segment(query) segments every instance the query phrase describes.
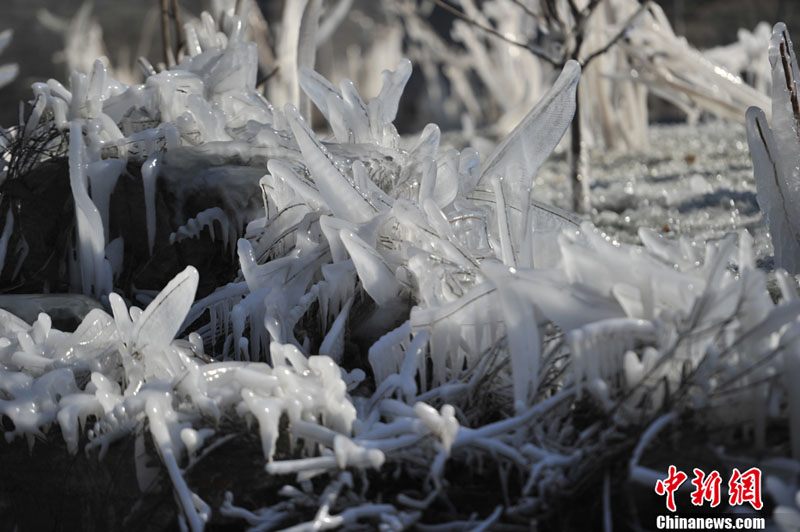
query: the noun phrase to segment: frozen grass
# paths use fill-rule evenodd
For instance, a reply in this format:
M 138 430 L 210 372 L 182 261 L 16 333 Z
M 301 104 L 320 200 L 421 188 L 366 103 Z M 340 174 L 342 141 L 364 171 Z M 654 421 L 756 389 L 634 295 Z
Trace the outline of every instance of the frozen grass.
M 195 530 L 242 520 L 254 530 L 377 529 L 384 530 L 526 530 L 534 520 L 545 530 L 598 528 L 602 522 L 650 524 L 654 483 L 672 462 L 721 470 L 758 464 L 769 478 L 765 488 L 790 517 L 800 443 L 798 299 L 795 279 L 781 270 L 767 272 L 769 250 L 755 210 L 743 146 L 713 123 L 680 138 L 656 130 L 653 152 L 638 161 L 612 154 L 596 159 L 597 225 L 548 204 L 561 203 L 558 160 L 533 180 L 571 122 L 580 67 L 572 61 L 521 123 L 491 151 L 441 149 L 439 129 L 432 124 L 411 140 L 400 138 L 392 124 L 412 65 L 406 60 L 384 74 L 379 95 L 365 99 L 347 79 L 336 86 L 302 64 L 314 16 L 289 10 L 283 27 L 290 67 L 281 90 L 302 107 L 306 96 L 327 120 L 330 133 L 316 133 L 296 106 L 274 107 L 255 90 L 257 54 L 237 15 L 206 16 L 186 29 L 188 55 L 173 69 L 158 73 L 148 64 L 145 84 L 128 87 L 111 78 L 99 61 L 90 75 L 74 73 L 68 90 L 56 81 L 34 86 L 35 101 L 25 122 L 10 134 L 3 179 L 2 273 L 12 282 L 30 273 L 23 267 L 29 253 L 25 217 L 69 220 L 62 252 L 51 256 L 58 285 L 94 297 L 103 306 L 89 311 L 72 333 L 56 329 L 46 312 L 30 323 L 0 311 L 0 402 L 6 440 L 63 439 L 68 454 L 109 459 L 133 441 L 133 475 L 144 492 L 168 478 L 181 528 Z M 145 290 L 132 280 L 141 263 L 196 242 L 217 243 L 215 249 L 177 258 L 159 290 Z M 68 211 L 38 209 L 25 190 L 48 164 L 60 169 L 61 185 L 69 182 Z M 114 515 L 101 522 L 122 526 L 131 493 L 121 489 L 109 502 Z M 236 238 L 234 267 L 194 265 L 207 252 L 229 258 Z M 208 270 L 220 276 L 199 299 L 195 297 Z M 21 471 L 18 483 L 37 481 Z M 203 466 L 216 481 L 203 481 Z

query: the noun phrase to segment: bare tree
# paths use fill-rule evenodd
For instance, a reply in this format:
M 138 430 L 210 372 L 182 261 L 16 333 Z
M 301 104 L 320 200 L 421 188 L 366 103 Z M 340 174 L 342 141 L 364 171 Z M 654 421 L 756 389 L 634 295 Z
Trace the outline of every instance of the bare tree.
M 607 52 L 622 39 L 650 5 L 649 1 L 641 3 L 637 10 L 623 23 L 618 31 L 602 46 L 593 50 L 587 50 L 585 45 L 590 19 L 607 0 L 590 0 L 582 6 L 575 0 L 539 0 L 538 6 L 532 7 L 521 0 L 510 0 L 533 20 L 538 28 L 537 36 L 545 36 L 545 46 L 539 43 L 524 42 L 511 38 L 465 12 L 459 0 L 429 0 L 434 4 L 461 20 L 506 42 L 532 54 L 559 70 L 570 60 L 577 60 L 583 68 Z M 570 180 L 572 191 L 572 208 L 578 212 L 588 212 L 590 203 L 584 163 L 586 158 L 584 136 L 581 126 L 581 100 L 579 90 L 576 94 L 576 110 L 571 129 Z

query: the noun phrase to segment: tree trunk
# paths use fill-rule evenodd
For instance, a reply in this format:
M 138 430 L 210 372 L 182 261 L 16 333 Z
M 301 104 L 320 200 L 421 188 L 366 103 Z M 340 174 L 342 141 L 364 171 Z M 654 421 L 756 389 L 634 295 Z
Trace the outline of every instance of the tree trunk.
M 570 128 L 571 136 L 570 156 L 569 160 L 570 166 L 570 180 L 572 191 L 572 208 L 575 212 L 582 213 L 587 213 L 590 209 L 590 204 L 588 182 L 586 172 L 587 166 L 584 161 L 585 153 L 585 147 L 582 136 L 580 99 L 579 92 L 580 84 L 576 93 L 576 101 L 575 114 Z

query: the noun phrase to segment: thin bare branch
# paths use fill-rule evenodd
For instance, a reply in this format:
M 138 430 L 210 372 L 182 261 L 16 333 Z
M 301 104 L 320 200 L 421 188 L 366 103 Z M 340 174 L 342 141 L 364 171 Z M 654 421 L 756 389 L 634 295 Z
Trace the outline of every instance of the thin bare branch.
M 175 58 L 172 47 L 170 31 L 170 17 L 168 0 L 160 0 L 161 10 L 161 20 L 162 40 L 164 52 L 164 60 L 167 68 L 171 67 L 175 65 Z
M 256 87 L 258 91 L 263 91 L 264 88 L 268 80 L 275 76 L 279 70 L 279 66 L 276 66 L 273 70 L 268 73 L 257 82 Z
M 176 60 L 178 60 L 181 51 L 184 46 L 185 40 L 183 36 L 183 26 L 181 22 L 180 9 L 178 0 L 171 0 L 171 14 L 173 25 L 173 31 L 175 32 L 176 42 L 175 52 Z
M 471 18 L 459 10 L 448 4 L 443 0 L 429 0 L 439 7 L 447 11 L 453 15 L 471 25 L 499 38 L 508 43 L 522 48 L 530 52 L 556 67 L 560 66 L 563 62 L 552 57 L 544 51 L 529 45 L 509 38 L 496 30 L 477 21 Z
M 565 23 L 559 16 L 557 7 L 554 0 L 541 0 L 541 4 L 543 9 L 544 15 L 547 20 L 553 21 L 553 24 L 557 26 L 563 34 L 565 27 Z
M 571 32 L 571 37 L 582 36 L 584 33 L 586 24 L 596 9 L 603 0 L 591 0 L 584 9 L 577 12 L 575 16 L 575 21 L 574 26 Z M 576 56 L 580 53 L 579 49 L 574 52 Z M 580 42 L 583 42 L 582 37 Z
M 603 0 L 590 0 L 587 6 L 581 11 L 581 16 L 585 18 L 590 16 Z
M 589 63 L 597 57 L 605 53 L 620 40 L 621 40 L 634 24 L 637 20 L 650 6 L 650 1 L 647 1 L 640 6 L 628 19 L 622 26 L 619 32 L 602 47 L 588 55 L 589 56 L 580 62 L 582 67 L 586 67 Z
M 514 4 L 521 8 L 527 15 L 533 18 L 538 22 L 543 25 L 547 25 L 546 19 L 540 14 L 534 11 L 529 7 L 521 0 L 511 0 Z
M 570 9 L 570 11 L 573 17 L 576 22 L 580 19 L 581 14 L 581 10 L 579 9 L 575 3 L 575 0 L 568 0 L 568 5 Z

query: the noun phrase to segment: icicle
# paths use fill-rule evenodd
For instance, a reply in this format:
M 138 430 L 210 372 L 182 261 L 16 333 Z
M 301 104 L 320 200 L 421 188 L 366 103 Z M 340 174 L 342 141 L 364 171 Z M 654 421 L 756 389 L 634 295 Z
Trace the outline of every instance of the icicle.
M 153 153 L 141 167 L 142 181 L 144 189 L 145 201 L 146 226 L 149 252 L 152 253 L 156 235 L 156 199 L 157 179 L 161 171 L 161 153 Z
M 88 195 L 86 170 L 85 149 L 82 137 L 81 125 L 73 121 L 70 131 L 69 155 L 70 177 L 70 184 L 75 204 L 75 210 L 77 221 L 77 236 L 80 260 L 79 260 L 83 294 L 99 295 L 110 293 L 112 284 L 110 265 L 104 259 L 105 239 L 102 219 L 97 208 Z
M 257 396 L 253 391 L 246 388 L 241 391 L 242 398 L 249 409 L 254 415 L 258 421 L 260 429 L 260 435 L 262 443 L 262 448 L 265 459 L 272 461 L 274 455 L 279 434 L 279 423 L 282 411 L 282 401 L 275 398 L 266 398 Z
M 174 232 L 170 234 L 169 241 L 172 244 L 185 238 L 198 238 L 203 229 L 208 228 L 212 242 L 218 238 L 216 232 L 214 222 L 219 223 L 221 230 L 221 237 L 224 247 L 228 248 L 231 241 L 231 229 L 228 217 L 224 210 L 218 207 L 213 207 L 204 210 L 197 214 L 194 218 L 190 218 L 185 224 L 181 226 Z
M 103 223 L 104 232 L 105 236 L 110 234 L 109 223 L 109 214 L 110 198 L 116 185 L 117 180 L 119 176 L 125 168 L 125 162 L 117 159 L 110 159 L 108 160 L 96 161 L 89 164 L 86 170 L 91 187 L 92 195 L 92 199 L 97 206 L 99 212 Z
M 344 353 L 344 344 L 345 326 L 353 301 L 353 297 L 350 297 L 343 306 L 319 348 L 320 355 L 329 356 L 335 363 L 341 363 L 342 357 Z

